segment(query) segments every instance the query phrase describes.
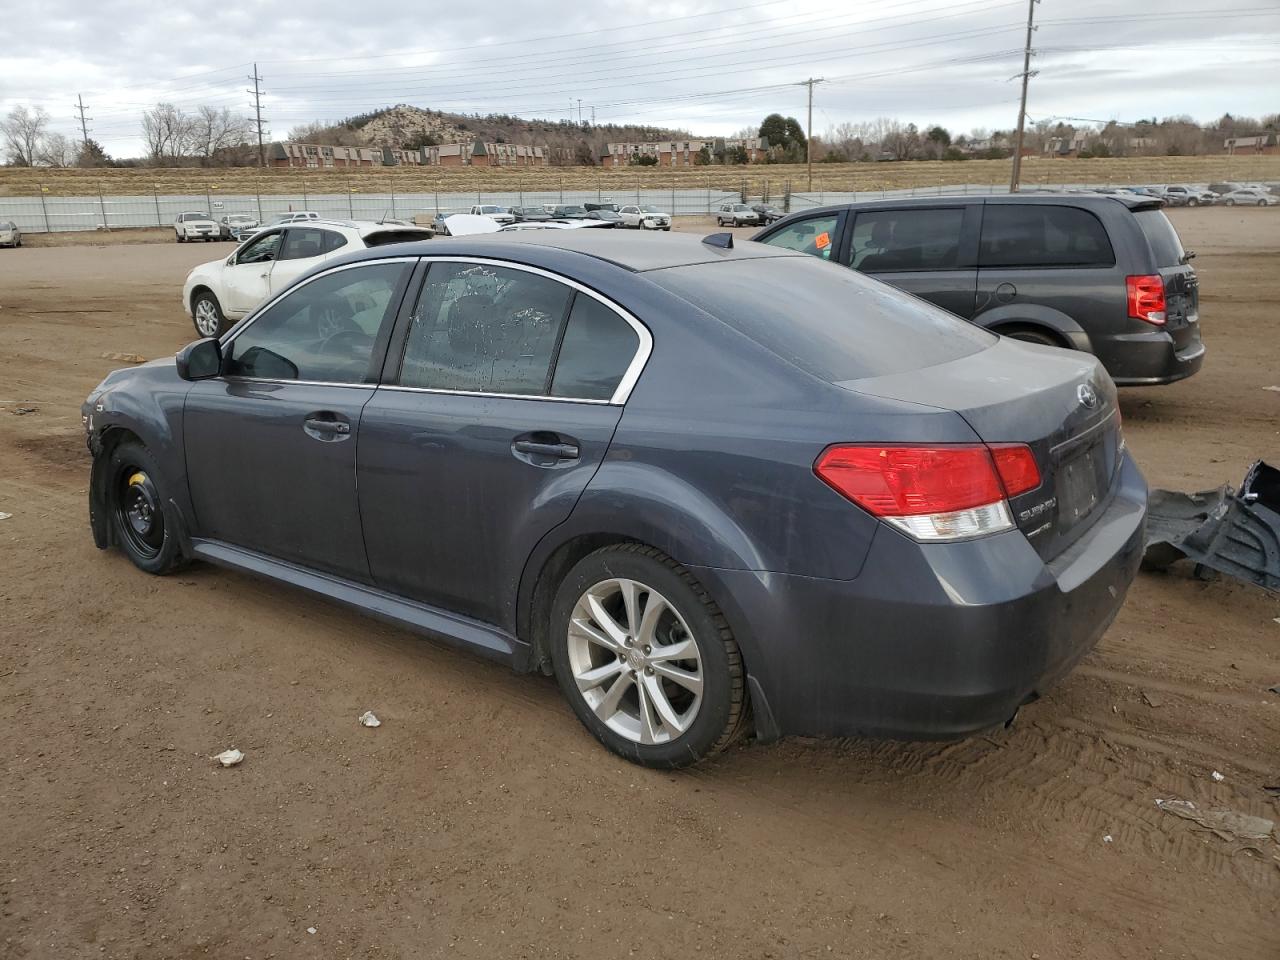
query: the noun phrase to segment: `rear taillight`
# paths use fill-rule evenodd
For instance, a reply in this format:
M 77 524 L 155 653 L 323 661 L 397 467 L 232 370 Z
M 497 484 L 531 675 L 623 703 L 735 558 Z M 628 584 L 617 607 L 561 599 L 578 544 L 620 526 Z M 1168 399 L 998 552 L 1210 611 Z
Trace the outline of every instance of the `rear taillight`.
M 1040 473 L 1031 450 L 1023 444 L 959 444 L 915 446 L 847 444 L 830 447 L 817 459 L 814 469 L 817 476 L 842 495 L 869 512 L 920 540 L 947 540 L 998 532 L 1014 527 L 1006 498 L 1027 492 L 1040 484 Z
M 1129 317 L 1160 326 L 1166 324 L 1166 298 L 1163 278 L 1158 275 L 1131 275 L 1126 278 L 1128 309 Z

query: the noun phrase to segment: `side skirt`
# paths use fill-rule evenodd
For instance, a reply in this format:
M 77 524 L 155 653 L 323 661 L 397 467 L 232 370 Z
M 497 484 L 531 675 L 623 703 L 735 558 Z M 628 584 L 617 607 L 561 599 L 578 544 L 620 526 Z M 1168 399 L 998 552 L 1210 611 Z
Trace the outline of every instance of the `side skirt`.
M 191 539 L 191 553 L 193 557 L 221 566 L 274 580 L 309 591 L 389 623 L 439 639 L 449 644 L 485 657 L 515 666 L 515 654 L 526 646 L 513 637 L 490 625 L 427 605 L 403 599 L 379 589 L 315 571 L 221 542 L 204 539 Z

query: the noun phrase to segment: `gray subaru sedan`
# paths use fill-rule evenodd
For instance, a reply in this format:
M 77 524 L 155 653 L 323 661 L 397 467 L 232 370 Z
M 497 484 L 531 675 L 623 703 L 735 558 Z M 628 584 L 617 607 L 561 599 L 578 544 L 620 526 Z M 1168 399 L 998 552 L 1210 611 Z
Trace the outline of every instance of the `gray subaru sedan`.
M 197 341 L 169 359 L 111 373 L 88 398 L 83 413 L 93 459 L 89 512 L 97 546 L 118 547 L 142 570 L 159 575 L 200 560 L 267 577 L 529 671 L 554 675 L 578 719 L 610 750 L 649 767 L 683 767 L 713 755 L 744 734 L 956 738 L 1002 723 L 1075 665 L 1113 621 L 1139 565 L 1147 487 L 1125 448 L 1113 384 L 1094 356 L 1002 338 L 892 287 L 797 252 L 720 236 L 639 237 L 620 231 L 536 231 L 377 247 L 322 266 L 264 302 L 219 339 Z

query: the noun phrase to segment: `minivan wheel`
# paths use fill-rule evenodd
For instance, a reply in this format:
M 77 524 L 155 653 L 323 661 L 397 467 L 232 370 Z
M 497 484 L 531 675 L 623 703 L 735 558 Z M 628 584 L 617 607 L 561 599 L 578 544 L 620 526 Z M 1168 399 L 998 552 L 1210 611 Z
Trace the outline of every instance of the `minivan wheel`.
M 1063 343 L 1052 334 L 1030 327 L 1022 327 L 998 331 L 1003 335 L 1016 340 L 1050 346 L 1063 347 Z
M 184 560 L 177 539 L 166 520 L 162 487 L 158 465 L 148 449 L 138 442 L 120 443 L 112 452 L 108 465 L 108 490 L 111 520 L 117 544 L 139 569 L 152 574 L 166 574 L 181 566 Z
M 222 312 L 216 296 L 211 291 L 202 291 L 193 299 L 192 308 L 193 323 L 198 334 L 203 338 L 218 337 L 227 330 L 230 326 Z
M 558 588 L 552 611 L 551 655 L 558 683 L 580 721 L 611 751 L 641 765 L 667 769 L 688 766 L 725 749 L 740 733 L 748 713 L 741 655 L 722 613 L 689 572 L 657 550 L 637 544 L 622 544 L 599 549 L 575 565 Z

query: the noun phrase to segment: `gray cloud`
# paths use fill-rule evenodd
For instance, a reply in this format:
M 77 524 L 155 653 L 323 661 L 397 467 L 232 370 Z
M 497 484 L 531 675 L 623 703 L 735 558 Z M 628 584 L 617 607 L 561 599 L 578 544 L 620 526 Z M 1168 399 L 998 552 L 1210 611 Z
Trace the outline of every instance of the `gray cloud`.
M 1011 127 L 1015 119 L 1025 5 L 1019 0 L 893 0 L 859 4 L 804 0 L 693 0 L 646 5 L 622 2 L 408 3 L 385 0 L 311 0 L 304 6 L 191 1 L 161 7 L 141 0 L 48 0 L 6 12 L 8 47 L 0 56 L 0 111 L 20 102 L 46 107 L 60 132 L 76 133 L 73 104 L 82 92 L 93 120 L 91 133 L 118 156 L 140 152 L 139 114 L 162 98 L 189 109 L 203 102 L 248 113 L 247 76 L 255 59 L 266 79 L 264 112 L 276 137 L 305 120 L 333 120 L 398 101 L 454 111 L 564 118 L 581 97 L 584 115 L 599 120 L 681 126 L 699 133 L 728 133 L 775 110 L 803 117 L 805 76 L 826 76 L 815 97 L 815 128 L 884 115 L 959 129 Z M 1273 0 L 1234 0 L 1216 11 L 1187 4 L 1157 13 L 1139 0 L 1046 0 L 1037 7 L 1036 59 L 1028 110 L 1035 119 L 1059 115 L 1120 119 L 1185 114 L 1207 120 L 1226 111 L 1255 115 L 1274 112 L 1280 46 L 1280 6 Z

